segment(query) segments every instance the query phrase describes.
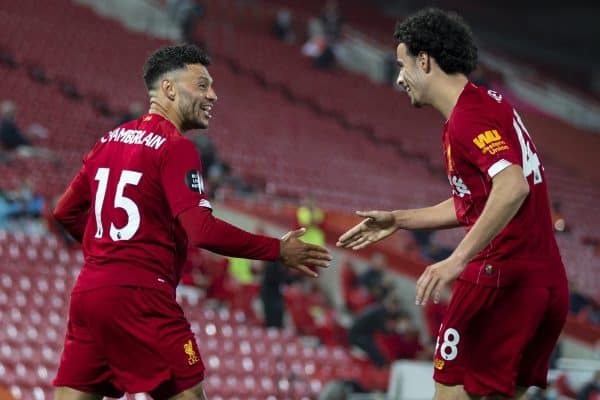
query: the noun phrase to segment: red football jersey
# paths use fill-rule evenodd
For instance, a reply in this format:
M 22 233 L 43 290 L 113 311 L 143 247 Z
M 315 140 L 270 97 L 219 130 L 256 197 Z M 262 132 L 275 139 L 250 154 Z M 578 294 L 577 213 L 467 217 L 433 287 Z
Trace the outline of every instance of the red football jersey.
M 468 83 L 461 94 L 453 111 L 443 130 L 443 146 L 446 168 L 451 187 L 458 221 L 469 231 L 482 213 L 492 186 L 492 178 L 507 167 L 514 164 L 521 166 L 530 187 L 530 192 L 516 215 L 488 246 L 470 261 L 460 278 L 486 286 L 498 286 L 519 285 L 541 286 L 552 285 L 566 278 L 564 269 L 552 228 L 546 180 L 542 164 L 531 137 L 516 111 L 496 92 Z
M 173 124 L 157 114 L 147 114 L 139 119 L 120 126 L 104 135 L 85 158 L 83 166 L 71 184 L 71 188 L 81 198 L 81 205 L 90 205 L 90 214 L 83 238 L 83 247 L 85 263 L 73 291 L 81 291 L 105 286 L 126 285 L 152 287 L 172 292 L 179 281 L 181 268 L 186 259 L 187 237 L 183 229 L 176 219 L 177 215 L 190 208 L 198 206 L 211 207 L 203 192 L 202 169 L 198 153 L 192 142 L 180 134 Z

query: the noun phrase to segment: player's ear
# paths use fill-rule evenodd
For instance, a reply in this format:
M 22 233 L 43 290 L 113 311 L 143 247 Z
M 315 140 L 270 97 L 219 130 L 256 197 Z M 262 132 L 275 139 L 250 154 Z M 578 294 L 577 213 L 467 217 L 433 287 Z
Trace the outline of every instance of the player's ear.
M 417 64 L 423 71 L 427 73 L 430 72 L 431 66 L 431 59 L 429 55 L 425 52 L 421 51 L 418 55 L 416 60 Z
M 161 81 L 161 90 L 166 97 L 170 100 L 174 100 L 175 98 L 176 91 L 174 81 L 166 78 Z

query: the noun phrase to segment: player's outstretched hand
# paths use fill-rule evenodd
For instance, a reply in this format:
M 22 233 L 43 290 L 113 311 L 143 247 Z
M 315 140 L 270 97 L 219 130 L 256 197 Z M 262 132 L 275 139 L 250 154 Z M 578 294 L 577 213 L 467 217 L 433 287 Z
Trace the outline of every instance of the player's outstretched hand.
M 424 306 L 432 295 L 436 304 L 439 302 L 443 288 L 448 284 L 453 281 L 461 274 L 465 267 L 465 264 L 457 260 L 452 255 L 449 258 L 428 266 L 417 281 L 416 288 L 416 295 L 415 304 Z
M 319 267 L 324 268 L 329 266 L 332 259 L 327 249 L 320 246 L 305 243 L 299 239 L 305 232 L 305 227 L 297 230 L 286 233 L 281 239 L 280 250 L 281 259 L 284 264 L 289 267 L 297 270 L 308 276 L 314 277 L 318 277 L 318 272 L 310 268 L 309 266 Z
M 337 247 L 350 248 L 353 250 L 359 250 L 369 245 L 385 238 L 392 234 L 398 229 L 395 223 L 395 219 L 392 212 L 384 211 L 357 211 L 356 214 L 366 218 L 361 222 L 340 236 L 336 244 Z

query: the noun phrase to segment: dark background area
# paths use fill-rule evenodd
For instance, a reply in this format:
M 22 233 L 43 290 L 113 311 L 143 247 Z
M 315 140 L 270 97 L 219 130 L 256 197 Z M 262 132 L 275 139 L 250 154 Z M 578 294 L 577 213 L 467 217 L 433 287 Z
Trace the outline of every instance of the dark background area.
M 510 53 L 520 60 L 529 62 L 558 78 L 588 90 L 595 80 L 600 81 L 600 2 L 575 0 L 558 2 L 530 1 L 499 1 L 436 0 L 427 2 L 415 0 L 381 0 L 379 5 L 394 16 L 407 15 L 424 7 L 433 6 L 456 11 L 463 16 L 472 27 L 476 37 L 486 48 L 503 50 Z

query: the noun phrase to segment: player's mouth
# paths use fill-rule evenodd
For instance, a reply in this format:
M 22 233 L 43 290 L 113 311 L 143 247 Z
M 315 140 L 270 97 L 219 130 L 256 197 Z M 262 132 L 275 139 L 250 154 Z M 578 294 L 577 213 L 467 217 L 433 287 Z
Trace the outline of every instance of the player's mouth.
M 211 104 L 205 104 L 200 107 L 202 111 L 203 109 L 204 114 L 207 119 L 211 119 L 212 117 L 211 112 L 213 105 Z

